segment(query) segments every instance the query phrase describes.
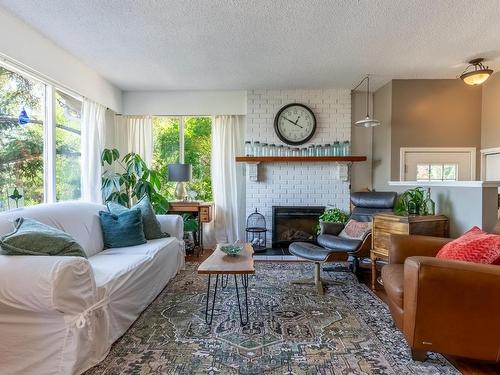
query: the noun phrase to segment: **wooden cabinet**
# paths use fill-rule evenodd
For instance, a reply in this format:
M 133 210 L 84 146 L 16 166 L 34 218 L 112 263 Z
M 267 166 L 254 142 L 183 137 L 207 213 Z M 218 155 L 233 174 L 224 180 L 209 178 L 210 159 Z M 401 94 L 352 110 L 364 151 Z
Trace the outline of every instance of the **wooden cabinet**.
M 375 214 L 372 223 L 372 247 L 371 251 L 372 269 L 372 289 L 375 289 L 376 277 L 376 261 L 380 259 L 384 260 L 388 259 L 390 243 L 390 238 L 391 234 L 422 235 L 441 237 L 449 237 L 449 222 L 447 217 L 443 215 L 430 216 L 399 216 L 392 214 L 384 214 Z

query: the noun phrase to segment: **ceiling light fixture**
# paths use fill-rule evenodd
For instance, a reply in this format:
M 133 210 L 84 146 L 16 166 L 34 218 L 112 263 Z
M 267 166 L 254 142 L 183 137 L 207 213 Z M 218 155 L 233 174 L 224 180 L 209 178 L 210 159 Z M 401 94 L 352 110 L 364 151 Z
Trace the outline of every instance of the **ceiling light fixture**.
M 369 79 L 370 79 L 369 75 L 365 76 L 361 81 L 353 90 L 354 91 L 365 81 L 367 82 L 366 97 L 366 117 L 363 119 L 355 122 L 355 126 L 367 128 L 374 127 L 380 125 L 380 121 L 377 120 L 370 117 L 369 112 L 370 92 Z
M 460 76 L 460 77 L 466 84 L 471 85 L 479 85 L 485 82 L 493 72 L 493 70 L 489 69 L 488 66 L 485 66 L 481 63 L 485 60 L 482 58 L 477 58 L 470 61 L 468 66 Z

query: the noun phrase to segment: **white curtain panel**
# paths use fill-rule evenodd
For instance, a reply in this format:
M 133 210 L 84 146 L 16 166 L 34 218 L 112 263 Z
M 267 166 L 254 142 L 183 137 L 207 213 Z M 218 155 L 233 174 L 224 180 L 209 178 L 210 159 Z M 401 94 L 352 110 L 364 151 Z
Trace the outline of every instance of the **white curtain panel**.
M 244 206 L 245 202 L 244 189 L 244 177 L 242 171 L 237 165 L 235 158 L 238 155 L 242 155 L 244 146 L 244 116 L 225 115 L 223 116 L 215 116 L 215 120 L 212 132 L 212 166 L 211 171 L 215 208 L 215 238 L 218 243 L 232 242 L 243 239 L 243 234 L 241 229 L 244 218 Z
M 81 184 L 82 200 L 91 202 L 102 203 L 101 182 L 101 154 L 105 144 L 105 117 L 106 107 L 84 97 L 83 102 L 81 120 L 81 166 L 82 170 L 81 179 Z
M 139 154 L 150 167 L 152 160 L 153 149 L 152 128 L 152 116 L 129 116 L 115 115 L 112 134 L 113 134 L 113 140 L 106 143 L 108 148 L 115 148 L 119 150 L 121 157 L 131 152 Z
M 127 131 L 128 152 L 135 152 L 141 156 L 148 166 L 151 166 L 153 155 L 152 123 L 152 116 L 125 116 L 125 119 Z

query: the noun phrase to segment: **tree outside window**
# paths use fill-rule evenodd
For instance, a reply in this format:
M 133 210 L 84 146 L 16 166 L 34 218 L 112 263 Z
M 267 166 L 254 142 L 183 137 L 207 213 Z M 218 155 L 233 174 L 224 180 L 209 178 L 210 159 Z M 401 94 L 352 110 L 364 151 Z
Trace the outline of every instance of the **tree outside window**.
M 4 68 L 0 66 L 0 210 L 8 209 L 8 192 L 15 188 L 22 192 L 25 206 L 42 203 L 44 198 L 43 150 L 45 98 L 45 85 Z M 19 117 L 24 108 L 26 115 L 21 123 Z
M 153 119 L 153 137 L 154 141 L 153 164 L 153 168 L 157 169 L 163 177 L 162 186 L 162 192 L 169 200 L 174 198 L 175 183 L 169 182 L 167 172 L 168 164 L 180 162 L 183 159 L 185 163 L 192 164 L 193 176 L 192 181 L 187 184 L 188 194 L 196 200 L 209 201 L 213 199 L 210 173 L 211 155 L 211 133 L 212 119 L 209 117 L 173 117 L 155 116 Z M 181 141 L 183 143 L 185 153 L 181 154 Z M 181 133 L 183 133 L 183 139 L 181 139 Z

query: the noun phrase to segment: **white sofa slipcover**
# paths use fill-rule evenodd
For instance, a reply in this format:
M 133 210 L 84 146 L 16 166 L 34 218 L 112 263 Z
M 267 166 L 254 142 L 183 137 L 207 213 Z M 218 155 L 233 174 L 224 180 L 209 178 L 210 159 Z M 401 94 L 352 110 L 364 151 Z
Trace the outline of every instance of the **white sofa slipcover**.
M 157 215 L 163 230 L 170 233 L 172 237 L 153 240 L 138 246 L 103 250 L 103 239 L 97 211 L 106 209 L 102 205 L 80 202 L 66 202 L 53 204 L 44 204 L 0 214 L 0 236 L 12 231 L 13 221 L 19 217 L 30 217 L 69 233 L 81 244 L 88 258 L 49 256 L 10 256 L 0 255 L 0 371 L 1 375 L 20 374 L 79 374 L 101 361 L 107 354 L 112 343 L 121 336 L 184 265 L 183 226 L 182 218 L 177 215 Z

